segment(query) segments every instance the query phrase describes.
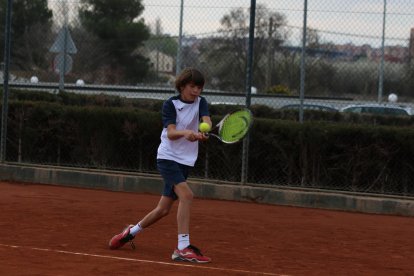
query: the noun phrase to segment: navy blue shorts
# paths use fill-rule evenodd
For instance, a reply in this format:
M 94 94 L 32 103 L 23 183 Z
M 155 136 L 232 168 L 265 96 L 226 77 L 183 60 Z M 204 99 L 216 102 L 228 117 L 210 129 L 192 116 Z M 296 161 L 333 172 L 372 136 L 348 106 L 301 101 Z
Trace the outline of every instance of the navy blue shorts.
M 175 200 L 178 198 L 174 191 L 174 185 L 181 183 L 186 181 L 191 167 L 186 165 L 180 164 L 174 161 L 170 160 L 161 159 L 157 159 L 157 168 L 163 178 L 164 182 L 164 189 L 162 195 L 170 197 Z

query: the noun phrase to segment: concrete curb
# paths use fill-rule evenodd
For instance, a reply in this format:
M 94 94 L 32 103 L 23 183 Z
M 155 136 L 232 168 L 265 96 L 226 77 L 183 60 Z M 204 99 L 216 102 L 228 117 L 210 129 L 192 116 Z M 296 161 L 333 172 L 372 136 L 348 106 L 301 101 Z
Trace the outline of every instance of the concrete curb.
M 414 216 L 414 199 L 379 195 L 366 195 L 315 190 L 305 190 L 239 185 L 223 184 L 190 179 L 189 184 L 197 197 L 203 198 L 238 201 L 291 206 L 328 209 L 357 212 L 407 216 Z M 104 190 L 146 193 L 160 195 L 163 187 L 162 178 L 147 174 L 129 173 L 61 167 L 37 166 L 33 165 L 7 164 L 2 163 L 0 167 L 0 181 L 12 181 L 59 185 L 83 188 L 106 189 Z

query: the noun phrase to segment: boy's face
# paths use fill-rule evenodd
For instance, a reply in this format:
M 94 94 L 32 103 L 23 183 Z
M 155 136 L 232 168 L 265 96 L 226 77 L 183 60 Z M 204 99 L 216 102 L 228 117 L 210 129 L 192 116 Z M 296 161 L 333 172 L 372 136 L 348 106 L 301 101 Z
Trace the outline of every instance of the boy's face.
M 182 87 L 181 91 L 181 95 L 182 95 L 184 99 L 188 99 L 192 100 L 199 96 L 201 93 L 203 87 L 195 85 L 193 82 L 191 82 Z

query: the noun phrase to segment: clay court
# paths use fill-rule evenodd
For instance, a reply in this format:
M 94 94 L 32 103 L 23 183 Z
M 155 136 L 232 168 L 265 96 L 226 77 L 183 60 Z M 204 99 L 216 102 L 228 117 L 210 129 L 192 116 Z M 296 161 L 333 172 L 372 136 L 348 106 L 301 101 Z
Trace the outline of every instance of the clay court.
M 112 251 L 107 248 L 108 240 L 127 224 L 134 223 L 155 206 L 160 197 L 154 195 L 82 189 L 57 186 L 1 182 L 0 187 L 0 275 L 414 275 L 414 219 L 410 217 L 388 216 L 237 202 L 196 199 L 193 205 L 191 227 L 191 241 L 214 260 L 209 264 L 199 264 L 172 262 L 170 258 L 176 243 L 175 207 L 170 215 L 135 237 L 135 251 L 128 244 L 120 250 Z

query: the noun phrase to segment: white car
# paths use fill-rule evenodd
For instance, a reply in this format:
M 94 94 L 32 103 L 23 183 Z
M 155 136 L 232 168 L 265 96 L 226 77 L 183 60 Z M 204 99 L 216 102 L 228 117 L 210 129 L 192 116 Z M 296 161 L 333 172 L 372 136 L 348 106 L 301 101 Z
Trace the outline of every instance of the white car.
M 398 116 L 409 116 L 413 115 L 411 108 L 397 105 L 381 104 L 360 104 L 356 105 L 350 105 L 345 107 L 341 109 L 341 112 L 355 113 L 364 114 L 385 115 Z

